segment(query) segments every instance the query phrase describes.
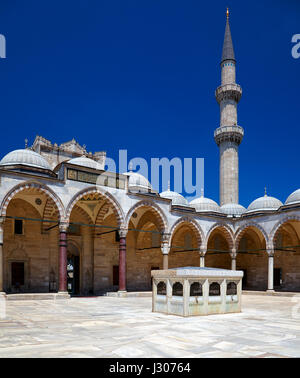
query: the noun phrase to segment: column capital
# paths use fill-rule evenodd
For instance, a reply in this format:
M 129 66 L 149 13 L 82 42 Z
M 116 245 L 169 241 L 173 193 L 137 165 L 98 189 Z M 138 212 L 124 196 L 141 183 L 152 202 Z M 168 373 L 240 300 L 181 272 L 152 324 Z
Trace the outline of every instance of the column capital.
M 61 222 L 60 224 L 59 222 L 59 231 L 62 232 L 66 233 L 69 226 L 69 223 L 65 222 Z
M 0 216 L 0 227 L 3 227 L 3 225 L 5 221 L 5 217 L 4 216 Z
M 207 246 L 205 245 L 201 245 L 200 248 L 199 252 L 201 257 L 204 257 L 206 254 L 207 250 Z
M 170 238 L 170 234 L 168 233 L 162 233 L 161 236 L 161 242 L 164 243 L 169 243 Z
M 236 259 L 237 255 L 237 251 L 236 248 L 232 248 L 230 254 L 230 255 L 232 259 Z
M 117 231 L 119 232 L 119 236 L 122 238 L 126 238 L 128 231 L 129 230 L 125 228 L 121 228 Z
M 162 242 L 161 245 L 161 250 L 163 255 L 168 255 L 170 250 L 170 247 L 168 243 L 166 242 Z
M 268 248 L 266 250 L 269 258 L 270 257 L 274 257 L 275 252 L 274 249 L 275 248 Z

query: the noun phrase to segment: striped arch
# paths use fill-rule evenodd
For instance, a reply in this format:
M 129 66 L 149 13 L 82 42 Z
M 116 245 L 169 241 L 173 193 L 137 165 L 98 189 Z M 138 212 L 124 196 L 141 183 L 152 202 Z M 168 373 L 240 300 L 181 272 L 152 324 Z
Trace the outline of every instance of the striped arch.
M 117 219 L 118 225 L 121 228 L 124 224 L 125 219 L 123 211 L 120 205 L 117 201 L 110 193 L 102 191 L 97 187 L 93 187 L 91 188 L 82 190 L 73 196 L 68 205 L 66 211 L 66 218 L 69 223 L 71 213 L 73 208 L 80 199 L 85 196 L 91 194 L 98 194 L 102 197 L 107 200 L 112 207 L 114 212 Z
M 54 220 L 59 219 L 59 212 L 57 207 L 52 199 L 53 198 L 48 197 L 43 212 L 42 233 L 48 232 L 47 231 L 52 225 L 53 227 L 53 223 L 48 221 L 49 220 Z
M 109 203 L 107 202 L 105 202 L 101 207 L 98 212 L 95 223 L 97 225 L 101 225 L 103 221 L 106 214 L 108 213 L 109 209 Z
M 127 229 L 129 227 L 129 223 L 132 215 L 138 208 L 143 207 L 148 207 L 150 211 L 152 211 L 158 218 L 161 233 L 167 233 L 169 228 L 167 219 L 164 213 L 160 207 L 156 204 L 154 202 L 148 201 L 141 201 L 137 203 L 127 212 L 126 218 L 125 225 Z
M 18 185 L 14 187 L 7 193 L 2 202 L 0 206 L 0 213 L 2 217 L 6 216 L 7 207 L 14 196 L 23 191 L 33 189 L 39 192 L 46 194 L 51 199 L 58 209 L 59 219 L 62 222 L 65 218 L 65 210 L 63 205 L 59 197 L 48 187 L 38 182 L 33 181 L 29 181 Z
M 235 246 L 234 238 L 233 235 L 232 231 L 226 224 L 220 223 L 216 223 L 212 225 L 208 231 L 205 240 L 205 246 L 207 247 L 209 239 L 213 231 L 219 228 L 223 230 L 225 238 L 228 243 L 229 249 L 233 249 Z
M 195 233 L 199 247 L 200 248 L 205 239 L 205 238 L 204 234 L 200 226 L 194 219 L 187 217 L 182 217 L 175 222 L 171 228 L 170 232 L 169 245 L 171 245 L 173 237 L 180 226 L 184 224 L 188 225 Z
M 252 222 L 248 222 L 237 230 L 235 234 L 235 244 L 237 249 L 240 241 L 247 229 L 252 228 L 259 230 L 259 231 L 263 236 L 265 241 L 266 247 L 267 248 L 269 243 L 269 239 L 267 233 L 262 226 L 256 223 Z
M 274 248 L 275 236 L 280 227 L 284 224 L 290 221 L 299 221 L 300 223 L 300 216 L 294 215 L 290 215 L 283 218 L 274 226 L 269 235 L 269 245 Z
M 86 219 L 88 224 L 92 225 L 93 223 L 93 221 L 87 212 L 79 206 L 75 204 L 75 206 L 73 208 L 74 213 L 76 210 L 77 215 L 81 216 Z

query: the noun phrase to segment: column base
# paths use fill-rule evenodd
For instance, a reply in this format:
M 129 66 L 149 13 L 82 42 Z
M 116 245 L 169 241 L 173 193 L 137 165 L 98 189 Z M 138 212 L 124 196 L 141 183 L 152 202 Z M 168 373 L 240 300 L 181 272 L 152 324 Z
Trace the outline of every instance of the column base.
M 6 298 L 6 293 L 4 292 L 0 292 L 0 298 Z
M 273 289 L 269 289 L 265 292 L 270 293 L 275 293 L 275 290 Z
M 64 292 L 63 291 L 59 292 L 56 294 L 54 296 L 55 299 L 70 299 L 71 296 L 70 295 L 68 292 Z
M 127 297 L 127 291 L 125 290 L 120 290 L 117 292 L 118 296 L 119 297 Z

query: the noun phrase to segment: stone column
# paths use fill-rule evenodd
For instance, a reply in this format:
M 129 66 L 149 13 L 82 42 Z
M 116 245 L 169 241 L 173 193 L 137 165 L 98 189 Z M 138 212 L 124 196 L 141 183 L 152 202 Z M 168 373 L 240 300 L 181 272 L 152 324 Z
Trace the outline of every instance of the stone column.
M 61 223 L 59 226 L 59 233 L 60 237 L 59 244 L 59 292 L 62 293 L 67 293 L 67 232 L 68 224 L 66 223 Z
M 163 234 L 162 237 L 161 248 L 163 256 L 163 270 L 167 270 L 168 268 L 168 254 L 170 249 L 169 242 L 169 234 Z
M 200 249 L 200 267 L 205 267 L 205 255 L 207 251 L 207 248 L 203 246 Z
M 119 293 L 126 292 L 126 244 L 126 240 L 127 230 L 121 229 L 123 230 L 119 230 L 120 239 L 119 246 Z
M 230 254 L 231 256 L 231 270 L 236 270 L 236 259 L 237 255 L 235 247 L 234 249 L 233 247 Z
M 3 223 L 4 219 L 2 218 L 0 218 L 0 296 L 1 296 L 5 295 L 4 290 L 4 267 L 3 250 Z
M 271 248 L 267 250 L 268 256 L 268 292 L 274 292 L 273 282 L 274 268 L 274 249 Z

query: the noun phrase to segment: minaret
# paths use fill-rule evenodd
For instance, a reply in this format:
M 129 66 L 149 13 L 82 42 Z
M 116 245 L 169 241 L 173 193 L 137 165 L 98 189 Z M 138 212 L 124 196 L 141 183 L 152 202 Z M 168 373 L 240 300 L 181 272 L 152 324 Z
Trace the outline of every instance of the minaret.
M 236 82 L 236 64 L 229 23 L 229 12 L 227 8 L 227 17 L 221 64 L 221 86 L 218 87 L 215 92 L 216 99 L 220 106 L 220 126 L 214 131 L 214 137 L 216 142 L 219 147 L 220 153 L 220 205 L 221 206 L 227 203 L 239 203 L 239 184 L 238 149 L 244 134 L 243 128 L 237 125 L 237 106 L 242 94 L 242 89 Z

